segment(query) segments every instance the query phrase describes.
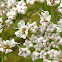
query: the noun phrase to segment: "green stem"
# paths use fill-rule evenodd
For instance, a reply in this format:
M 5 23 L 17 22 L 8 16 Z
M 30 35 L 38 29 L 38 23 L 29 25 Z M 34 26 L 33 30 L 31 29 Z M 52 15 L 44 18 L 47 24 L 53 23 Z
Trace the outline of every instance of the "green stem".
M 44 4 L 44 8 L 43 8 L 46 12 L 48 8 L 46 0 L 45 0 Z
M 8 60 L 8 62 L 12 62 L 11 61 L 9 57 L 7 53 L 6 56 Z
M 50 14 L 51 12 L 51 19 L 54 19 L 55 18 L 54 14 L 55 16 L 54 11 L 55 13 L 54 9 L 56 8 L 52 7 L 51 6 L 50 12 L 51 10 Z
M 2 54 L 2 62 L 4 62 L 4 54 Z

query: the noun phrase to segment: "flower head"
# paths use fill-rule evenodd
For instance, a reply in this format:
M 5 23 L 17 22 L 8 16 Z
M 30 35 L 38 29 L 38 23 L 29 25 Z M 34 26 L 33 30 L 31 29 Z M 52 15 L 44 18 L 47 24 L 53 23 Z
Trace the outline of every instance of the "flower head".
M 20 28 L 17 29 L 20 29 L 16 32 L 15 33 L 16 36 L 21 38 L 26 39 L 26 38 L 28 34 L 28 29 L 29 29 L 27 25 L 24 24 L 26 23 L 22 20 L 18 23 L 18 27 Z
M 14 41 L 14 39 L 10 40 L 8 40 L 4 41 L 4 40 L 0 42 L 0 51 L 3 51 L 1 52 L 6 54 L 13 51 L 11 48 L 16 46 L 17 42 Z

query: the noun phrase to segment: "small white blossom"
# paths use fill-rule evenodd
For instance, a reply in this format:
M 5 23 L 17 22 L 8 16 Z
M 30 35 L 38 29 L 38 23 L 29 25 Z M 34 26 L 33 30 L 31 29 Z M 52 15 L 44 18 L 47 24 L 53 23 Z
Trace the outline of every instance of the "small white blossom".
M 62 37 L 61 40 L 58 42 L 61 46 L 62 44 Z
M 47 5 L 52 6 L 54 6 L 60 3 L 60 0 L 45 0 L 47 1 Z
M 10 9 L 10 11 L 6 13 L 6 14 L 8 18 L 8 19 L 15 20 L 17 15 L 17 8 L 16 7 L 12 7 L 14 8 Z
M 26 38 L 28 34 L 28 29 L 29 29 L 27 25 L 24 24 L 26 23 L 22 20 L 20 20 L 20 22 L 18 24 L 19 29 L 18 27 L 19 30 L 16 32 L 15 33 L 16 36 L 21 38 L 26 39 Z
M 25 58 L 31 54 L 30 50 L 27 48 L 20 48 L 19 46 L 19 51 L 18 55 L 21 56 L 25 57 Z
M 36 59 L 40 59 L 40 57 L 39 52 L 34 51 L 31 56 L 33 61 L 38 60 Z
M 37 1 L 35 0 L 26 0 L 26 3 L 31 5 L 35 5 L 33 4 Z
M 46 1 L 44 0 L 37 0 L 37 2 L 44 3 Z
M 47 53 L 45 52 L 47 51 L 41 50 L 40 55 L 40 59 L 41 59 L 44 58 L 42 59 L 46 58 Z
M 44 58 L 43 62 L 51 62 L 51 60 L 45 59 Z
M 36 33 L 38 29 L 37 23 L 35 22 L 34 22 L 31 24 L 27 23 L 28 26 L 33 33 Z
M 18 13 L 21 14 L 25 14 L 27 10 L 27 7 L 25 2 L 23 1 L 25 0 L 20 0 L 22 1 L 19 1 L 17 5 Z
M 60 51 L 59 51 L 52 49 L 47 52 L 49 54 L 50 58 L 58 58 L 60 55 Z
M 0 5 L 3 9 L 5 6 L 5 2 L 1 1 L 0 4 Z
M 11 19 L 7 19 L 5 22 L 8 24 L 11 24 L 9 25 L 13 24 L 13 21 Z
M 62 19 L 61 19 L 56 23 L 58 24 L 56 28 L 57 28 L 57 32 L 62 32 Z
M 0 42 L 0 51 L 3 51 L 1 52 L 6 54 L 13 51 L 11 48 L 16 46 L 18 43 L 14 41 L 14 39 L 10 40 L 8 40 L 4 41 L 4 40 Z
M 41 15 L 40 20 L 41 18 L 40 23 L 45 22 L 50 22 L 51 18 L 51 14 L 50 16 L 48 11 L 43 11 L 45 12 L 41 12 Z
M 22 44 L 28 48 L 34 47 L 33 46 L 33 45 L 32 41 L 26 39 L 24 44 Z
M 16 0 L 10 0 L 6 1 L 7 3 L 7 7 L 10 8 L 14 6 L 16 6 Z

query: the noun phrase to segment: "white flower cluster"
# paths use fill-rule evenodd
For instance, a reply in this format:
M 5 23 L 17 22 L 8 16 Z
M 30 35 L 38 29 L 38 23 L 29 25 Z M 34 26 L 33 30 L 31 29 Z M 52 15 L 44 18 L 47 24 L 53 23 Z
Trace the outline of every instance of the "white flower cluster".
M 60 56 L 61 51 L 57 51 L 57 50 L 52 49 L 47 52 L 49 54 L 50 58 L 59 58 Z
M 1 1 L 0 4 L 3 9 L 2 11 L 3 11 L 3 14 L 6 14 L 7 17 L 9 18 L 5 21 L 6 23 L 13 24 L 13 20 L 15 20 L 18 13 L 20 14 L 25 14 L 27 10 L 27 6 L 26 6 L 26 3 L 24 2 L 24 0 L 21 0 L 21 1 L 16 1 L 16 0 L 5 0 L 5 1 Z M 1 12 L 0 12 L 1 13 Z M 1 14 L 0 15 L 1 15 Z
M 54 6 L 60 3 L 60 0 L 45 0 L 47 1 L 47 5 L 52 6 Z
M 7 6 L 10 10 L 11 7 L 16 6 L 16 2 L 17 4 L 16 0 L 7 0 L 7 2 L 6 0 Z
M 40 2 L 40 3 L 44 3 L 45 2 L 45 0 L 26 0 L 26 3 L 24 2 L 24 0 L 18 1 L 17 0 L 5 0 L 0 2 L 0 6 L 3 8 L 3 13 L 6 14 L 7 17 L 9 18 L 6 21 L 7 24 L 13 24 L 13 20 L 15 20 L 16 19 L 16 17 L 19 12 L 19 14 L 26 14 L 26 12 L 28 8 L 27 8 L 26 3 L 28 4 L 34 5 L 35 2 Z M 60 0 L 46 0 L 47 1 L 47 5 L 54 6 L 60 3 L 60 6 L 58 7 L 58 10 L 59 12 L 62 12 L 61 7 L 62 4 L 60 3 Z M 0 13 L 1 13 L 1 12 Z M 1 15 L 1 14 L 0 15 Z
M 25 0 L 20 0 L 22 1 L 19 1 L 17 5 L 18 13 L 21 14 L 25 14 L 27 10 L 27 7 L 25 2 L 23 1 Z
M 6 14 L 8 18 L 5 22 L 8 23 L 13 24 L 13 21 L 11 20 L 15 20 L 17 15 L 17 8 L 16 7 L 12 7 L 14 8 L 10 9 L 10 11 L 6 13 Z
M 46 12 L 41 12 L 41 15 L 40 20 L 41 18 L 40 22 L 42 25 L 42 22 L 50 22 L 51 18 L 51 14 L 50 16 L 48 11 L 44 11 Z
M 18 44 L 17 41 L 16 43 L 14 39 L 10 40 L 5 40 L 7 41 L 2 40 L 2 38 L 0 38 L 0 50 L 1 52 L 6 54 L 13 51 L 11 48 L 16 46 Z
M 47 1 L 47 5 L 52 6 L 54 6 L 60 3 L 60 0 L 46 0 Z M 26 0 L 26 3 L 31 5 L 35 5 L 34 4 L 36 1 L 42 3 L 46 2 L 45 1 L 45 0 Z
M 42 14 L 40 14 L 36 12 L 40 17 L 39 24 L 39 26 L 37 22 L 37 21 L 30 23 L 32 21 L 25 23 L 25 22 L 24 20 L 20 20 L 20 22 L 18 22 L 18 28 L 14 28 L 19 30 L 15 32 L 16 37 L 19 37 L 24 39 L 26 41 L 23 43 L 23 47 L 24 46 L 26 47 L 24 48 L 19 47 L 19 51 L 18 55 L 21 56 L 25 57 L 26 58 L 27 56 L 31 56 L 33 61 L 37 60 L 38 59 L 43 59 L 43 62 L 62 62 L 62 52 L 60 48 L 61 45 L 62 47 L 62 39 L 60 35 L 60 32 L 62 32 L 62 19 L 58 19 L 60 20 L 56 23 L 58 24 L 53 24 L 55 23 L 51 22 L 51 16 L 48 11 L 46 11 L 42 10 L 41 13 Z M 36 1 L 37 2 L 44 3 L 46 1 L 47 3 L 47 5 L 52 6 L 56 6 L 54 5 L 60 4 L 60 6 L 58 6 L 58 11 L 62 13 L 62 0 L 60 1 L 61 0 L 26 0 L 26 2 L 23 0 L 20 1 L 16 0 L 0 0 L 1 11 L 0 15 L 1 16 L 0 21 L 0 34 L 2 31 L 4 26 L 1 24 L 3 24 L 3 18 L 2 20 L 3 16 L 1 14 L 2 13 L 7 16 L 8 19 L 4 21 L 5 22 L 10 25 L 11 24 L 13 24 L 13 20 L 16 20 L 17 15 L 19 14 L 23 15 L 26 14 L 28 7 L 27 9 L 27 4 L 34 5 Z M 2 38 L 0 38 L 0 50 L 1 52 L 6 54 L 13 51 L 11 48 L 16 46 L 17 45 L 19 44 L 13 40 L 15 39 L 9 40 L 2 40 Z M 32 53 L 31 49 L 32 47 L 33 51 Z M 32 34 L 31 35 L 31 36 L 28 35 Z M 53 60 L 50 60 L 51 59 Z
M 40 25 L 38 26 L 36 22 L 31 23 L 27 23 L 25 26 L 25 22 L 22 20 L 21 19 L 19 23 L 18 24 L 19 30 L 16 32 L 15 33 L 16 36 L 21 38 L 25 39 L 25 41 L 23 45 L 27 48 L 19 48 L 19 54 L 18 55 L 25 57 L 29 56 L 30 54 L 31 56 L 33 61 L 35 61 L 37 59 L 43 59 L 44 62 L 51 62 L 50 60 L 46 59 L 47 55 L 51 56 L 49 58 L 49 59 L 52 58 L 58 58 L 59 60 L 60 56 L 60 53 L 62 53 L 60 50 L 59 44 L 60 45 L 62 45 L 62 39 L 59 32 L 62 32 L 62 31 L 58 30 L 58 28 L 61 29 L 60 27 L 62 26 L 61 22 L 62 23 L 61 19 L 60 22 L 59 20 L 57 24 L 52 23 L 51 20 L 51 14 L 50 16 L 48 11 L 43 11 L 45 12 L 41 12 L 40 19 Z M 28 32 L 29 29 L 32 33 L 33 31 L 33 33 L 30 38 L 29 36 L 27 35 L 31 33 Z M 32 54 L 30 52 L 32 51 L 29 49 L 34 48 L 34 50 Z M 27 55 L 27 51 L 25 54 L 26 49 L 29 53 Z M 58 50 L 53 50 L 56 48 Z M 55 60 L 51 61 L 54 62 Z M 34 34 L 35 33 L 37 34 Z
M 26 3 L 31 5 L 35 5 L 33 4 L 37 1 L 35 0 L 26 0 Z
M 34 5 L 35 1 L 36 2 L 44 3 L 45 0 L 26 0 L 26 3 L 32 5 Z
M 21 56 L 25 57 L 25 58 L 31 54 L 30 50 L 27 48 L 19 48 L 19 52 L 18 55 Z
M 44 3 L 46 1 L 44 0 L 37 0 L 37 2 Z
M 38 29 L 37 23 L 35 22 L 31 23 L 33 24 L 27 23 L 27 24 L 30 29 L 33 33 L 36 33 Z
M 0 4 L 3 9 L 5 6 L 5 2 L 3 1 L 1 1 Z

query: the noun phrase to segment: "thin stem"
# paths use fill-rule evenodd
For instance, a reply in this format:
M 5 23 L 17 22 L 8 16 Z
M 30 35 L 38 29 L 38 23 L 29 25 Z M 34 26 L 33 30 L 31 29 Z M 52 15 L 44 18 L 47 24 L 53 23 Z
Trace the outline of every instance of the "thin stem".
M 4 54 L 2 54 L 2 62 L 4 62 Z
M 12 62 L 11 61 L 9 57 L 7 53 L 6 56 L 8 60 L 8 62 Z
M 54 19 L 54 6 L 53 8 L 52 6 L 50 12 L 51 10 L 50 14 L 51 12 L 51 19 Z

